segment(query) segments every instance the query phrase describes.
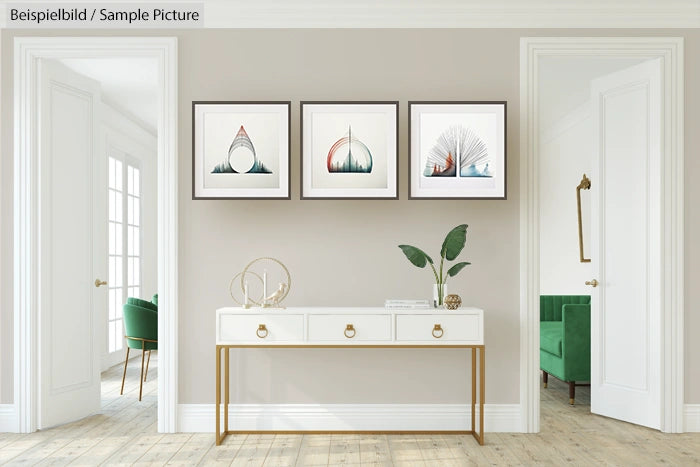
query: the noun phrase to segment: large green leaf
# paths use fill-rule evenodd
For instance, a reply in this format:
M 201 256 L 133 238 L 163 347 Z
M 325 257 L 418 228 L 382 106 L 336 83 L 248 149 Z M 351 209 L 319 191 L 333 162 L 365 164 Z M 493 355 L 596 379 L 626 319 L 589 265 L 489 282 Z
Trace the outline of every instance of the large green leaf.
M 411 263 L 420 268 L 426 267 L 427 262 L 433 263 L 433 259 L 421 250 L 415 247 L 408 245 L 398 245 Z
M 466 242 L 466 231 L 468 226 L 466 224 L 462 224 L 451 230 L 447 235 L 443 243 L 441 250 L 441 257 L 442 257 L 450 261 L 454 260 L 460 253 L 464 247 Z
M 452 277 L 459 273 L 462 269 L 468 265 L 472 264 L 468 262 L 462 262 L 455 264 L 446 272 L 449 277 Z

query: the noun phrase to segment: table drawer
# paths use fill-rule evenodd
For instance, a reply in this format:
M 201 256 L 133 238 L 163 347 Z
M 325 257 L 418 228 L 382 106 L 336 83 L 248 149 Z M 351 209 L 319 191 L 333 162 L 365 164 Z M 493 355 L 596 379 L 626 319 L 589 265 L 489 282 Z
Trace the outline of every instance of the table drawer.
M 254 342 L 262 344 L 266 342 L 302 342 L 304 338 L 304 315 L 278 314 L 252 315 L 222 314 L 220 317 L 218 341 L 223 342 L 239 342 L 243 341 Z
M 436 314 L 427 314 L 423 315 L 396 315 L 396 341 L 432 342 L 438 343 L 451 342 L 468 343 L 479 345 L 483 343 L 481 320 L 480 314 L 455 315 Z
M 308 335 L 309 341 L 336 341 L 343 344 L 358 341 L 390 341 L 392 337 L 391 328 L 391 314 L 364 315 L 358 314 L 349 314 L 347 315 L 308 315 Z

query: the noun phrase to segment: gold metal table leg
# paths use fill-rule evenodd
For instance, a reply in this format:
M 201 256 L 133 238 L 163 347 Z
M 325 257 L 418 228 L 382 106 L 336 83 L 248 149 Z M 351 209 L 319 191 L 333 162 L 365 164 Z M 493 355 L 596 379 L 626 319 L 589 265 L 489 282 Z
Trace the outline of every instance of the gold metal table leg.
M 220 428 L 220 413 L 221 391 L 221 347 L 217 345 L 216 348 L 216 446 L 220 445 L 222 440 Z
M 471 433 L 480 445 L 484 445 L 484 412 L 485 390 L 485 346 L 457 346 L 471 349 L 472 365 L 471 431 L 465 431 L 369 431 L 365 432 L 359 431 L 321 431 L 312 433 L 386 433 L 399 434 L 430 433 L 437 434 L 454 433 L 467 434 Z M 230 396 L 230 384 L 229 380 L 230 372 L 230 347 L 247 347 L 245 346 L 216 345 L 216 446 L 221 445 L 226 436 L 231 433 L 292 433 L 299 434 L 310 433 L 306 431 L 228 431 L 228 408 Z M 221 366 L 222 362 L 221 351 L 225 351 L 224 361 L 225 365 L 224 375 L 225 379 L 224 412 L 224 431 L 221 430 L 221 376 Z M 479 381 L 479 428 L 477 433 L 476 426 L 476 387 L 477 373 Z M 477 352 L 479 352 L 479 371 L 477 372 Z
M 471 407 L 471 429 L 472 433 L 475 433 L 475 423 L 476 401 L 476 378 L 477 374 L 476 369 L 476 355 L 477 349 L 473 347 L 471 349 Z
M 480 390 L 479 403 L 480 421 L 479 442 L 480 446 L 484 444 L 484 410 L 485 388 L 485 347 L 481 345 L 480 352 Z
M 485 345 L 471 347 L 472 354 L 472 390 L 471 413 L 471 433 L 480 445 L 484 445 L 484 411 L 485 389 Z M 479 369 L 478 373 L 479 385 L 479 422 L 478 430 L 477 432 L 475 424 L 476 402 L 476 397 L 477 389 L 476 385 L 477 377 L 477 353 L 479 353 Z
M 227 434 L 228 433 L 229 411 L 229 382 L 230 378 L 229 373 L 229 358 L 230 348 L 226 346 L 224 350 L 225 354 L 224 363 L 225 367 L 224 372 L 225 372 L 224 405 L 224 433 Z

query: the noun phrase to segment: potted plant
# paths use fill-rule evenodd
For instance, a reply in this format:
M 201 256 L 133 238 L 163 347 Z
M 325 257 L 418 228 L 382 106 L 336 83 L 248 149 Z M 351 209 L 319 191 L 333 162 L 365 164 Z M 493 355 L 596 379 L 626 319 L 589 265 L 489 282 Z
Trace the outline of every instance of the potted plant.
M 448 277 L 452 277 L 456 275 L 466 266 L 472 264 L 468 262 L 460 262 L 453 265 L 444 274 L 444 266 L 445 260 L 450 261 L 454 261 L 464 248 L 466 241 L 467 224 L 462 224 L 452 229 L 447 235 L 443 242 L 440 254 L 440 261 L 439 270 L 436 268 L 432 258 L 419 248 L 408 245 L 399 245 L 399 247 L 411 263 L 419 268 L 423 268 L 429 263 L 435 277 L 434 292 L 434 306 L 442 306 L 446 294 L 446 282 Z

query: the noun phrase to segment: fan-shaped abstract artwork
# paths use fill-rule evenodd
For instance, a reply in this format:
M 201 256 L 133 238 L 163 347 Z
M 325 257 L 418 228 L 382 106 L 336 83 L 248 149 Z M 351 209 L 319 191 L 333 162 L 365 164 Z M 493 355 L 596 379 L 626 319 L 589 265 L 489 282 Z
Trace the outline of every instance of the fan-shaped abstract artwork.
M 228 150 L 228 156 L 224 161 L 214 167 L 211 173 L 232 173 L 236 174 L 249 173 L 271 174 L 272 172 L 257 157 L 254 146 L 243 125 L 241 125 Z
M 409 102 L 409 131 L 410 135 L 409 160 L 409 199 L 506 199 L 506 101 L 495 101 Z
M 328 153 L 327 160 L 327 168 L 329 173 L 372 173 L 373 160 L 371 153 L 367 146 L 353 135 L 351 127 L 348 127 L 348 133 L 333 144 Z
M 462 125 L 453 125 L 441 133 L 434 145 L 429 152 L 423 173 L 424 177 L 457 177 L 457 164 L 459 167 L 459 177 L 493 177 L 488 168 L 490 158 L 486 144 L 474 131 Z

